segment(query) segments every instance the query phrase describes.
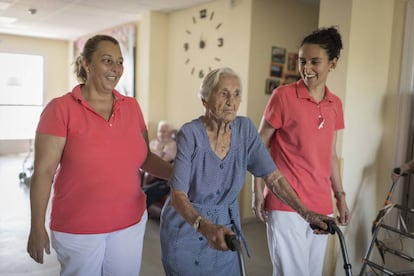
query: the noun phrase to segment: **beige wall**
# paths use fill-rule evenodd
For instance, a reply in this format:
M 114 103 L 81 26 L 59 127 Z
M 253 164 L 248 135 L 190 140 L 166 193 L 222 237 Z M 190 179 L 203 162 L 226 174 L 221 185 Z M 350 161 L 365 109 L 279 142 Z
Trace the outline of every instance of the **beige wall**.
M 337 146 L 339 155 L 342 159 L 343 182 L 353 217 L 350 226 L 343 228 L 354 273 L 359 272 L 361 259 L 371 238 L 370 227 L 378 209 L 382 204 L 388 186 L 394 151 L 401 56 L 406 6 L 407 0 L 321 0 L 319 12 L 306 4 L 298 5 L 287 0 L 235 0 L 233 6 L 228 6 L 226 1 L 217 0 L 201 6 L 197 6 L 169 14 L 147 13 L 138 24 L 137 81 L 137 98 L 144 112 L 151 134 L 155 136 L 155 126 L 159 119 L 168 119 L 177 129 L 185 122 L 202 114 L 203 110 L 197 95 L 200 78 L 190 75 L 190 68 L 184 64 L 189 56 L 194 61 L 198 60 L 197 66 L 231 66 L 240 73 L 244 87 L 243 104 L 240 108 L 240 115 L 248 115 L 257 125 L 268 98 L 264 93 L 265 80 L 268 75 L 271 46 L 286 46 L 289 51 L 295 51 L 301 37 L 316 26 L 338 25 L 344 40 L 344 49 L 336 69 L 331 73 L 328 85 L 344 102 L 346 129 L 339 134 Z M 71 74 L 69 42 L 0 35 L 0 51 L 22 52 L 40 54 L 46 57 L 45 82 L 45 102 L 66 92 Z M 223 24 L 218 34 L 213 30 L 206 35 L 219 35 L 223 37 L 225 46 L 212 52 L 195 53 L 188 55 L 183 51 L 183 43 L 187 41 L 185 30 L 193 26 L 191 17 L 198 14 L 201 7 L 215 12 L 215 19 Z M 326 275 L 344 275 L 341 257 L 338 246 L 333 246 L 327 257 Z M 251 217 L 248 188 L 241 196 L 241 206 L 243 217 Z M 223 60 L 217 63 L 211 63 L 212 56 L 217 56 Z M 331 237 L 332 243 L 337 241 L 336 237 Z
M 286 48 L 287 53 L 291 52 L 296 53 L 303 36 L 318 27 L 318 17 L 319 11 L 318 6 L 308 5 L 298 1 L 274 0 L 261 0 L 259 1 L 253 1 L 252 14 L 252 28 L 250 40 L 251 48 L 249 59 L 249 73 L 248 94 L 245 99 L 247 103 L 248 109 L 247 115 L 251 118 L 254 123 L 258 126 L 266 104 L 269 98 L 265 93 L 265 87 L 266 79 L 269 78 L 269 68 L 271 60 L 271 52 L 272 46 L 276 46 Z
M 166 67 L 168 43 L 167 38 L 167 23 L 168 14 L 149 12 L 143 15 L 141 20 L 138 25 L 138 34 L 137 43 L 138 47 L 137 54 L 137 70 L 136 74 L 137 78 L 137 98 L 143 111 L 144 117 L 146 120 L 150 136 L 155 138 L 156 132 L 156 128 L 158 121 L 167 119 L 167 102 L 165 96 L 167 84 L 167 74 Z
M 235 69 L 240 75 L 246 86 L 247 79 L 249 46 L 251 16 L 250 12 L 251 0 L 245 1 L 235 1 L 235 5 L 231 7 L 227 6 L 224 1 L 214 1 L 210 3 L 169 14 L 168 60 L 167 67 L 168 81 L 166 97 L 168 104 L 168 118 L 176 127 L 205 113 L 197 94 L 201 81 L 197 73 L 200 69 L 207 73 L 209 69 L 221 66 L 229 66 Z M 206 19 L 198 20 L 195 25 L 192 21 L 193 15 L 198 18 L 199 10 L 206 8 L 209 15 L 214 12 L 213 20 Z M 206 40 L 206 48 L 200 50 L 197 46 L 198 41 L 201 36 Z M 216 47 L 216 41 L 217 37 L 224 37 L 224 47 Z M 190 42 L 190 50 L 185 52 L 183 46 L 185 42 Z M 240 113 L 245 114 L 246 110 L 245 101 L 240 107 Z M 191 76 L 191 67 L 195 67 L 196 72 Z M 223 24 L 217 31 L 216 27 L 219 23 Z M 221 58 L 220 62 L 214 60 L 215 57 Z M 184 63 L 189 57 L 190 61 L 187 65 Z M 191 31 L 191 36 L 186 33 L 187 29 Z
M 329 26 L 334 25 L 338 27 L 342 37 L 343 45 L 343 49 L 336 68 L 330 73 L 327 84 L 334 93 L 340 97 L 344 105 L 345 119 L 345 129 L 348 129 L 348 124 L 346 108 L 347 104 L 346 99 L 347 77 L 348 71 L 350 36 L 350 26 L 352 22 L 351 18 L 352 12 L 352 1 L 320 1 L 320 11 L 319 26 Z M 324 269 L 324 275 L 335 275 L 335 273 L 344 273 L 340 271 L 335 271 L 338 264 L 343 271 L 342 264 L 341 255 L 338 254 L 340 249 L 337 238 L 334 236 L 330 236 L 328 243 Z M 341 159 L 341 172 L 343 177 L 343 159 L 342 155 L 343 131 L 339 131 L 336 138 L 337 152 L 338 155 Z M 344 189 L 349 193 L 348 183 L 344 181 Z M 348 204 L 350 204 L 350 195 L 348 195 Z M 330 12 L 333 10 L 341 12 Z
M 351 223 L 348 227 L 343 228 L 354 273 L 358 272 L 361 266 L 360 261 L 364 255 L 371 237 L 370 233 L 371 223 L 375 217 L 385 198 L 390 180 L 390 173 L 393 166 L 393 148 L 395 136 L 393 132 L 397 113 L 397 98 L 401 59 L 402 35 L 404 30 L 403 21 L 405 14 L 405 0 L 398 1 L 378 0 L 351 1 L 333 0 L 321 0 L 320 19 L 320 25 L 333 24 L 338 24 L 343 32 L 346 43 L 344 53 L 328 85 L 341 96 L 344 102 L 344 107 L 346 127 L 343 133 L 343 140 L 337 144 L 343 158 L 343 184 L 347 193 L 347 201 L 353 216 Z M 335 273 L 325 275 L 339 275 L 343 273 L 343 261 L 337 246 L 337 256 L 331 259 L 337 259 Z
M 71 61 L 69 59 L 70 54 L 69 49 L 69 42 L 61 40 L 54 40 L 34 38 L 29 37 L 0 34 L 0 51 L 3 52 L 29 54 L 44 56 L 44 103 L 47 103 L 52 98 L 67 93 L 69 88 L 68 83 L 69 83 L 68 76 L 69 74 Z M 24 153 L 28 152 L 30 143 L 27 141 L 10 141 L 0 140 L 0 154 L 20 153 Z
M 71 69 L 71 65 L 72 61 L 70 59 L 71 54 L 69 51 L 69 42 L 62 40 L 53 40 L 10 35 L 0 34 L 0 51 L 4 52 L 17 53 L 31 54 L 43 56 L 45 68 L 44 75 L 44 102 L 46 103 L 58 95 L 62 95 L 67 92 L 69 88 L 68 83 L 68 76 Z
M 162 119 L 168 120 L 174 127 L 179 128 L 182 124 L 203 114 L 204 110 L 197 95 L 201 80 L 198 75 L 198 69 L 206 72 L 211 68 L 222 66 L 230 66 L 238 72 L 243 82 L 243 100 L 239 110 L 239 115 L 249 116 L 257 126 L 269 96 L 264 93 L 265 82 L 269 74 L 269 69 L 272 46 L 284 47 L 290 52 L 296 52 L 302 36 L 317 27 L 319 9 L 313 6 L 285 0 L 235 1 L 231 6 L 220 0 L 176 12 L 170 13 L 167 18 L 163 15 L 152 12 L 145 15 L 140 23 L 139 31 L 141 44 L 138 57 L 139 83 L 138 99 L 142 106 L 148 123 L 150 137 L 154 137 L 157 122 Z M 247 181 L 240 198 L 242 218 L 253 218 L 250 208 L 251 197 L 250 192 L 250 175 L 247 175 Z M 154 65 L 153 59 L 164 56 L 167 51 L 166 63 L 158 64 L 155 69 L 149 67 Z M 166 75 L 167 86 L 150 87 L 152 83 L 160 81 L 162 75 Z M 200 37 L 206 40 L 207 45 L 205 49 L 200 50 L 197 46 Z M 207 19 L 199 19 L 199 9 L 207 9 Z M 220 48 L 215 45 L 217 37 L 224 37 L 224 46 Z M 149 37 L 148 29 L 163 34 L 154 39 Z M 186 52 L 183 46 L 185 42 L 190 42 L 190 50 Z M 167 40 L 164 39 L 165 27 L 168 27 Z M 213 20 L 209 20 L 210 12 L 214 12 Z M 218 30 L 214 27 L 219 23 L 223 24 Z M 196 16 L 197 24 L 192 21 L 192 16 Z M 193 66 L 196 71 L 194 75 L 190 74 Z M 219 57 L 221 62 L 214 61 L 214 57 Z M 189 64 L 185 63 L 186 59 L 190 59 Z M 154 18 L 163 19 L 154 22 Z M 191 31 L 190 36 L 185 30 Z M 165 108 L 164 113 L 159 109 Z
M 249 70 L 248 81 L 246 84 L 246 93 L 243 100 L 247 103 L 247 115 L 255 124 L 258 127 L 269 96 L 265 94 L 265 89 L 266 79 L 269 78 L 269 70 L 271 59 L 271 52 L 272 46 L 276 46 L 285 48 L 287 53 L 292 52 L 296 53 L 302 37 L 311 31 L 317 28 L 319 10 L 317 6 L 304 4 L 298 1 L 274 0 L 261 0 L 259 1 L 254 1 L 252 6 L 251 35 L 249 41 L 251 48 L 249 55 L 248 70 Z M 251 209 L 251 175 L 248 173 L 246 183 L 240 196 L 241 210 L 242 218 L 254 218 Z

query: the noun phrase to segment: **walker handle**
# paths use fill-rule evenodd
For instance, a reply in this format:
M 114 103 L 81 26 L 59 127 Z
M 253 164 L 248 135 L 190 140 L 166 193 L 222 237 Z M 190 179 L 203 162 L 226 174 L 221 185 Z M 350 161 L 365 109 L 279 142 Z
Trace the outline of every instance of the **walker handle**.
M 322 220 L 327 224 L 328 228 L 328 229 L 324 231 L 330 232 L 328 233 L 332 234 L 335 234 L 336 231 L 335 228 L 336 225 L 334 220 Z M 324 230 L 322 229 L 318 226 L 314 224 L 310 224 L 310 226 L 313 230 L 317 229 L 320 230 Z
M 395 167 L 397 168 L 394 168 L 393 173 L 400 176 L 406 176 L 409 175 L 405 172 L 401 174 L 401 169 L 399 167 Z

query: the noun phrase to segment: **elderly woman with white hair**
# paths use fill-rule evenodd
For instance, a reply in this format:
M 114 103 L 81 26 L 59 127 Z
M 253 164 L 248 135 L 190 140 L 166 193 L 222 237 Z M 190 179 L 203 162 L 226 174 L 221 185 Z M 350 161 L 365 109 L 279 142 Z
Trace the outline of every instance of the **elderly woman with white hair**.
M 255 176 L 263 177 L 266 184 L 273 193 L 293 208 L 309 222 L 326 230 L 327 226 L 323 221 L 330 218 L 315 213 L 307 209 L 301 204 L 296 195 L 281 173 L 277 169 L 252 122 L 248 118 L 236 115 L 242 98 L 241 79 L 231 68 L 220 68 L 212 71 L 203 79 L 199 94 L 205 110 L 204 115 L 184 124 L 177 134 L 177 155 L 175 160 L 173 176 L 170 180 L 171 192 L 161 214 L 161 241 L 162 261 L 166 275 L 239 275 L 239 267 L 237 253 L 229 250 L 225 240 L 225 235 L 236 235 L 246 245 L 241 228 L 238 201 L 238 196 L 245 181 L 246 170 Z

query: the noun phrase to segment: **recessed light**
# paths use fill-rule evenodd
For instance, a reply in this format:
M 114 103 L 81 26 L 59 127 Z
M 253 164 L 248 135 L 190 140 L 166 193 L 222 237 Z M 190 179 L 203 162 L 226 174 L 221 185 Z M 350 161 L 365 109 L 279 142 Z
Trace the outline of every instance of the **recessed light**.
M 33 15 L 37 13 L 37 9 L 33 8 L 29 8 L 28 11 L 29 14 Z

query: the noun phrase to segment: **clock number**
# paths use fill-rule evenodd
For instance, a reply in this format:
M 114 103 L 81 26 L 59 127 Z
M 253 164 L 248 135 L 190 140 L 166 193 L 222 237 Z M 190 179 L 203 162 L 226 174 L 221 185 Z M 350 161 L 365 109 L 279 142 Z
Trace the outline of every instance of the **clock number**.
M 198 76 L 200 77 L 198 78 L 203 78 L 204 77 L 204 73 L 203 70 L 199 70 Z
M 206 45 L 206 44 L 204 40 L 200 40 L 199 43 L 199 47 L 200 49 L 204 49 Z
M 199 9 L 199 14 L 195 13 L 191 18 L 193 24 L 193 28 L 202 23 L 210 24 L 213 32 L 215 30 L 219 32 L 222 30 L 222 23 L 215 21 L 215 15 L 214 11 L 210 11 L 207 9 Z M 207 41 L 203 36 L 203 34 L 201 34 L 197 44 L 197 42 L 194 43 L 186 38 L 183 43 L 184 52 L 188 54 L 195 50 L 199 50 L 199 52 L 203 52 L 207 48 Z M 189 71 L 193 77 L 203 79 L 208 73 L 212 71 L 212 67 L 208 66 L 202 69 L 194 64 L 194 60 L 186 57 L 185 62 L 186 68 L 191 68 Z M 219 34 L 210 42 L 212 43 L 208 45 L 211 49 L 212 46 L 220 48 L 224 47 L 224 38 Z M 217 57 L 213 57 L 214 64 L 218 64 L 221 63 L 221 59 Z M 190 36 L 194 35 L 190 30 L 191 28 L 185 29 L 185 33 Z M 213 42 L 216 40 L 216 43 Z M 216 46 L 213 45 L 216 44 Z
M 206 9 L 202 9 L 201 11 L 200 9 L 200 18 L 206 18 L 207 14 L 207 10 Z
M 217 46 L 219 47 L 223 47 L 224 43 L 224 42 L 223 38 L 218 38 L 218 42 Z

